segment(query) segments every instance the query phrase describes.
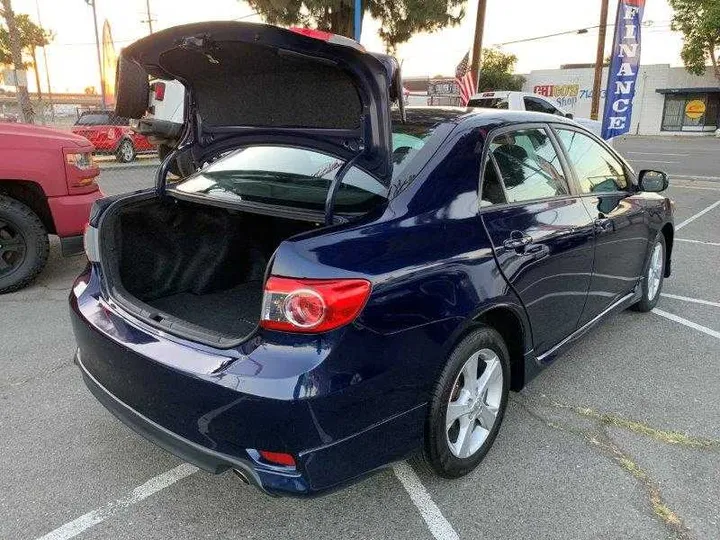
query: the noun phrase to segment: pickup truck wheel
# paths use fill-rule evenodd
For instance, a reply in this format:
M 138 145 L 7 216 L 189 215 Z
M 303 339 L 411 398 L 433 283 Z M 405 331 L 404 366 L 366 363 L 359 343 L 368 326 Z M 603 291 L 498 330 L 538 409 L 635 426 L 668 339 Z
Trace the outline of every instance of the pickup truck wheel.
M 491 447 L 498 433 L 507 404 L 510 378 L 509 352 L 500 334 L 491 327 L 482 326 L 465 337 L 454 349 L 432 393 L 425 435 L 425 460 L 438 475 L 448 478 L 454 478 L 467 474 L 477 467 Z
M 43 269 L 47 261 L 49 250 L 49 243 L 46 229 L 37 215 L 28 207 L 20 202 L 5 196 L 0 195 L 0 294 L 15 291 L 28 285 Z
M 123 139 L 118 146 L 116 153 L 116 160 L 121 163 L 128 163 L 134 161 L 136 156 L 136 152 L 134 147 L 132 141 L 128 139 Z

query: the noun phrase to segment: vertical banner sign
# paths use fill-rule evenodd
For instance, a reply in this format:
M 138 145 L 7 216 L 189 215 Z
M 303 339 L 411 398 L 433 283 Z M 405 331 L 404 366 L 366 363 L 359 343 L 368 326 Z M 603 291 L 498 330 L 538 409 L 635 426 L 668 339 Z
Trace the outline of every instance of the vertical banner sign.
M 640 61 L 641 43 L 641 27 L 643 11 L 645 0 L 619 0 L 611 60 L 608 76 L 602 127 L 602 137 L 606 140 L 627 133 L 630 129 L 633 101 Z

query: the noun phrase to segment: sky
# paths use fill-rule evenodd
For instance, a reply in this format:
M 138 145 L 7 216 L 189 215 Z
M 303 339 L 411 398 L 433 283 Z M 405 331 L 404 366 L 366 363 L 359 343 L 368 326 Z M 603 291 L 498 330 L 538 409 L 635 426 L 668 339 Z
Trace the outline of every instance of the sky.
M 37 23 L 38 11 L 43 26 L 55 32 L 55 40 L 47 49 L 51 83 L 54 92 L 81 92 L 88 86 L 99 87 L 99 80 L 92 12 L 84 0 L 12 0 L 15 13 L 28 13 Z M 600 0 L 488 0 L 484 39 L 485 47 L 523 39 L 599 25 Z M 397 56 L 403 63 L 403 76 L 453 75 L 455 67 L 472 45 L 477 4 L 476 0 L 470 0 L 466 5 L 466 15 L 460 25 L 435 32 L 419 34 L 399 47 Z M 587 33 L 561 36 L 524 43 L 503 45 L 502 50 L 518 56 L 517 73 L 527 73 L 532 70 L 558 68 L 561 64 L 594 62 L 598 29 L 589 29 Z M 202 20 L 229 20 L 241 18 L 253 22 L 263 22 L 245 2 L 237 0 L 150 0 L 154 30 Z M 681 36 L 669 30 L 672 11 L 666 0 L 647 0 L 644 19 L 650 25 L 643 29 L 642 63 L 681 65 L 679 54 L 682 43 Z M 148 34 L 146 0 L 96 0 L 99 29 L 105 20 L 109 20 L 116 50 Z M 363 23 L 362 44 L 369 50 L 383 51 L 383 45 L 377 34 L 379 23 L 366 17 Z M 614 21 L 616 1 L 611 1 L 609 22 Z M 607 51 L 611 48 L 612 28 L 608 29 Z M 30 90 L 35 91 L 34 77 L 29 77 Z M 41 57 L 38 62 L 43 69 L 43 61 Z

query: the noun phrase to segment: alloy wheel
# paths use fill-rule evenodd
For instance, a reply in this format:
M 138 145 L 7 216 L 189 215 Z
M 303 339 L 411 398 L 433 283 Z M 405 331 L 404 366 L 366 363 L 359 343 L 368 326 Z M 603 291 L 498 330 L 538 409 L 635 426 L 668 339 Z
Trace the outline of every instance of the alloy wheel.
M 16 226 L 7 220 L 0 219 L 0 278 L 9 275 L 22 265 L 25 260 L 27 247 L 25 238 Z
M 446 437 L 449 448 L 453 455 L 462 459 L 470 457 L 480 449 L 490 433 L 496 421 L 502 399 L 503 381 L 502 367 L 497 354 L 492 349 L 483 349 L 473 354 L 466 362 L 457 377 L 452 390 L 446 412 Z
M 132 161 L 134 152 L 133 145 L 128 141 L 126 140 L 122 142 L 120 150 L 121 155 L 124 162 L 128 162 Z
M 662 245 L 658 242 L 655 246 L 652 253 L 647 275 L 648 285 L 648 300 L 653 301 L 658 292 L 662 278 L 663 264 L 663 250 Z

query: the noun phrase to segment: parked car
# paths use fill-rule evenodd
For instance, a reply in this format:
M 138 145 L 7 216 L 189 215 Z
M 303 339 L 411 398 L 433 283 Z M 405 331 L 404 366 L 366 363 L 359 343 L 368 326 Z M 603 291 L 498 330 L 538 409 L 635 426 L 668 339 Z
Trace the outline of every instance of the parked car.
M 573 114 L 565 111 L 555 103 L 541 95 L 530 93 L 514 91 L 494 91 L 481 93 L 473 95 L 468 103 L 468 107 L 474 107 L 522 111 L 538 112 L 556 115 L 572 119 L 599 137 L 601 136 L 602 122 L 586 118 L 574 118 Z
M 391 101 L 403 99 L 397 62 L 319 32 L 317 38 L 270 26 L 230 22 L 180 26 L 154 34 L 123 49 L 118 99 L 127 114 L 142 114 L 142 80 L 158 69 L 189 82 L 188 146 L 206 166 L 181 182 L 97 202 L 85 239 L 90 265 L 76 281 L 69 300 L 78 348 L 75 360 L 91 393 L 121 420 L 163 448 L 213 473 L 229 470 L 268 493 L 307 496 L 336 489 L 421 448 L 431 467 L 450 479 L 472 472 L 489 450 L 503 421 L 509 390 L 518 390 L 590 329 L 625 307 L 651 310 L 669 273 L 673 238 L 672 204 L 659 193 L 667 187 L 667 176 L 652 170 L 635 174 L 627 163 L 601 140 L 566 118 L 537 113 L 436 107 L 391 110 Z
M 72 128 L 72 132 L 86 138 L 95 146 L 97 154 L 107 154 L 114 155 L 119 162 L 126 163 L 134 161 L 138 153 L 156 152 L 156 148 L 145 136 L 139 133 L 130 126 L 129 119 L 121 117 L 109 110 L 90 110 L 82 113 Z
M 82 240 L 83 228 L 88 221 L 91 206 L 101 195 L 96 182 L 99 171 L 92 158 L 93 147 L 86 139 L 63 131 L 23 124 L 0 124 L 0 293 L 15 291 L 27 285 L 41 272 L 47 261 L 49 249 L 48 233 L 59 236 L 63 255 L 82 253 Z

